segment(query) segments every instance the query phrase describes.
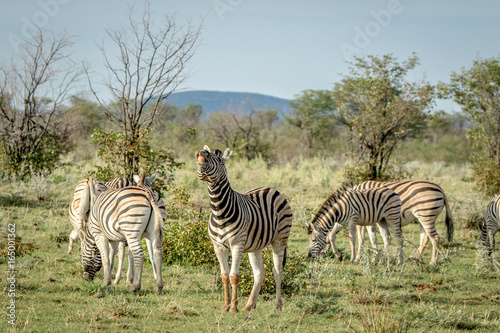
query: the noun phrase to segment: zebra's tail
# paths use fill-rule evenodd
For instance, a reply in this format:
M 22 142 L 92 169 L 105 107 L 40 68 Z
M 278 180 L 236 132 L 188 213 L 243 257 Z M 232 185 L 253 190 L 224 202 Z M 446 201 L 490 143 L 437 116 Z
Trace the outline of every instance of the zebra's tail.
M 485 246 L 488 247 L 488 229 L 486 226 L 486 219 L 482 220 L 482 219 L 477 222 L 477 226 L 479 230 L 480 232 L 481 230 L 481 236 L 479 236 L 479 242 L 480 244 Z
M 80 202 L 79 208 L 80 230 L 78 230 L 79 233 L 83 233 L 83 231 L 87 228 L 86 224 L 86 220 L 85 218 L 90 209 L 90 208 L 92 204 L 91 202 L 92 198 L 91 192 L 92 194 L 93 192 L 91 188 L 93 185 L 93 179 L 89 178 L 85 187 L 82 192 Z
M 161 250 L 162 245 L 163 233 L 163 227 L 164 223 L 162 215 L 160 210 L 155 199 L 155 197 L 152 191 L 153 190 L 148 190 L 148 197 L 149 195 L 151 205 L 155 214 L 154 227 L 154 231 L 155 235 L 154 235 L 156 247 L 154 248 L 157 250 Z
M 444 201 L 446 209 L 446 215 L 445 222 L 447 229 L 447 238 L 448 242 L 451 242 L 453 239 L 454 229 L 454 225 L 451 213 L 451 210 L 447 199 L 445 195 L 444 197 Z
M 287 252 L 287 245 L 284 250 L 284 254 L 283 259 L 282 268 L 283 270 L 286 264 Z

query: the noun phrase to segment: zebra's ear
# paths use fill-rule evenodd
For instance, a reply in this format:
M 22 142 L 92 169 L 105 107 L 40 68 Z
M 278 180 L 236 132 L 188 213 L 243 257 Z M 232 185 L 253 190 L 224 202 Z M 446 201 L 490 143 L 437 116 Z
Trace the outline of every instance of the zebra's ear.
M 136 186 L 137 185 L 140 183 L 141 179 L 141 177 L 139 175 L 135 174 L 133 176 L 133 180 Z
M 151 185 L 153 183 L 157 176 L 156 172 L 154 173 L 149 177 L 146 178 L 146 179 L 148 183 L 149 184 Z
M 203 149 L 209 152 L 211 152 L 210 148 L 206 145 L 205 144 Z
M 312 224 L 310 223 L 305 224 L 307 225 L 307 231 L 308 235 L 312 234 Z
M 232 154 L 233 153 L 229 148 L 225 148 L 227 149 L 225 150 L 223 155 L 222 158 L 225 161 L 227 161 Z

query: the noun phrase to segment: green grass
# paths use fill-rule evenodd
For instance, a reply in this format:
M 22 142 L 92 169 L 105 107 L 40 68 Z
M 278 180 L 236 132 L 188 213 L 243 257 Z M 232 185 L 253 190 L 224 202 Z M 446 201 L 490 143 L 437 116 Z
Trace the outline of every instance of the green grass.
M 163 264 L 164 294 L 159 296 L 154 293 L 154 282 L 151 264 L 146 260 L 141 291 L 130 295 L 124 281 L 108 289 L 102 285 L 102 270 L 91 283 L 83 281 L 77 242 L 73 254 L 67 255 L 67 236 L 71 230 L 67 210 L 74 187 L 82 177 L 76 169 L 58 170 L 51 185 L 51 191 L 44 201 L 37 201 L 35 193 L 28 190 L 18 193 L 19 184 L 4 182 L 0 186 L 0 242 L 4 243 L 9 222 L 16 224 L 16 234 L 23 244 L 33 243 L 36 247 L 31 253 L 16 257 L 16 325 L 12 328 L 3 314 L 0 320 L 0 332 L 114 332 L 118 330 L 133 332 L 343 332 L 453 332 L 460 331 L 489 332 L 500 331 L 500 275 L 497 271 L 478 268 L 479 255 L 476 247 L 478 232 L 467 228 L 467 217 L 473 211 L 484 211 L 487 201 L 473 192 L 473 184 L 465 181 L 468 171 L 467 166 L 415 164 L 418 171 L 414 178 L 428 179 L 441 185 L 449 197 L 456 224 L 454 242 L 441 246 L 438 267 L 429 267 L 430 243 L 421 261 L 412 259 L 419 241 L 419 229 L 416 223 L 404 228 L 405 244 L 405 261 L 402 266 L 386 265 L 386 258 L 379 258 L 379 264 L 373 263 L 367 252 L 359 264 L 337 261 L 333 256 L 311 262 L 306 258 L 308 243 L 305 225 L 327 196 L 337 188 L 341 181 L 341 162 L 313 159 L 294 164 L 271 168 L 259 160 L 248 163 L 236 160 L 228 161 L 229 178 L 234 189 L 241 191 L 260 186 L 274 186 L 289 199 L 295 218 L 289 245 L 292 250 L 302 254 L 307 265 L 306 286 L 295 294 L 284 298 L 283 312 L 274 312 L 274 295 L 261 294 L 255 312 L 222 313 L 223 292 L 217 283 L 218 277 L 215 269 Z M 189 160 L 184 168 L 176 173 L 177 185 L 187 187 L 193 203 L 208 206 L 206 188 L 196 177 L 194 161 Z M 9 302 L 6 259 L 2 256 L 0 263 L 2 289 L 0 303 L 4 312 Z M 342 230 L 338 237 L 338 246 L 346 258 L 350 258 L 347 230 Z M 438 219 L 438 231 L 444 240 L 444 215 Z M 240 309 L 244 306 L 245 296 L 240 301 Z

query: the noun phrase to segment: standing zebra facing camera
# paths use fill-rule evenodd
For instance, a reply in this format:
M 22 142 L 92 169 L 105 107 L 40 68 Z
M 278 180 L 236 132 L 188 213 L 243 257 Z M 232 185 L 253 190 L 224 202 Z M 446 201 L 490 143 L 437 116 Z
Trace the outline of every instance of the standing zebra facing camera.
M 309 250 L 309 257 L 317 257 L 325 247 L 327 242 L 327 234 L 333 228 L 336 223 L 340 224 L 349 228 L 351 251 L 351 262 L 356 261 L 355 243 L 356 241 L 356 228 L 358 225 L 365 226 L 371 226 L 384 220 L 391 228 L 397 239 L 399 253 L 398 264 L 402 264 L 403 260 L 403 235 L 401 229 L 401 198 L 393 191 L 386 188 L 378 188 L 376 189 L 360 190 L 350 189 L 335 192 L 325 201 L 308 226 L 308 234 L 310 235 Z M 341 257 L 336 247 L 333 247 L 336 256 Z M 383 242 L 388 246 L 388 240 Z M 388 236 L 383 234 L 384 238 Z
M 436 230 L 436 220 L 444 208 L 446 211 L 445 223 L 447 230 L 447 241 L 452 241 L 453 237 L 454 227 L 451 212 L 446 195 L 440 186 L 432 182 L 421 180 L 415 180 L 411 181 L 387 182 L 366 181 L 354 187 L 354 189 L 363 190 L 385 187 L 390 189 L 400 196 L 402 202 L 401 213 L 401 222 L 403 227 L 409 224 L 416 219 L 420 222 L 420 244 L 417 253 L 420 257 L 430 238 L 432 245 L 432 252 L 430 265 L 437 264 L 438 256 L 439 236 Z M 335 234 L 343 227 L 337 224 L 329 235 L 330 240 L 330 244 L 334 247 Z M 359 252 L 364 241 L 365 228 L 359 225 L 358 230 L 358 238 L 360 243 Z M 376 248 L 376 239 L 374 227 L 366 227 L 373 245 Z M 379 224 L 379 228 L 382 234 L 387 232 L 387 225 Z M 328 251 L 328 243 L 323 251 Z
M 485 219 L 478 222 L 478 227 L 481 233 L 480 238 L 480 245 L 487 247 L 487 253 L 489 257 L 492 253 L 495 246 L 495 241 L 494 237 L 497 232 L 500 231 L 500 195 L 496 195 L 490 202 L 487 207 L 485 215 Z
M 276 286 L 276 297 L 275 304 L 277 311 L 282 309 L 281 286 L 286 256 L 287 243 L 292 224 L 292 211 L 288 202 L 282 194 L 271 188 L 256 188 L 241 194 L 232 189 L 227 176 L 227 172 L 225 164 L 233 152 L 228 147 L 223 154 L 219 149 L 212 153 L 207 145 L 204 149 L 196 153 L 198 172 L 198 179 L 207 182 L 210 201 L 211 213 L 208 226 L 209 235 L 214 246 L 214 250 L 221 266 L 221 276 L 224 288 L 225 301 L 222 310 L 234 312 L 238 312 L 238 286 L 240 279 L 239 271 L 243 252 L 248 253 L 253 272 L 254 282 L 251 294 L 246 305 L 243 310 L 249 311 L 255 309 L 258 296 L 260 292 L 265 275 L 265 269 L 262 256 L 262 251 L 267 245 L 272 245 L 274 266 L 273 273 Z M 229 271 L 229 250 L 232 255 L 231 269 Z M 232 287 L 232 296 L 230 290 L 229 283 Z
M 104 271 L 104 281 L 106 285 L 111 285 L 111 271 L 114 256 L 119 242 L 127 242 L 129 247 L 129 256 L 135 267 L 135 271 L 130 291 L 134 292 L 141 288 L 142 270 L 145 256 L 140 243 L 141 238 L 146 238 L 146 242 L 153 266 L 153 270 L 156 281 L 156 293 L 161 294 L 164 285 L 161 273 L 162 257 L 162 243 L 166 210 L 163 202 L 158 193 L 149 186 L 143 185 L 131 186 L 120 189 L 110 189 L 98 195 L 95 185 L 90 188 L 92 207 L 89 220 L 89 233 L 94 237 L 83 237 L 82 242 L 82 264 L 85 274 L 90 274 L 92 269 L 84 260 L 84 255 L 96 259 L 97 248 L 100 254 Z M 144 184 L 144 177 L 140 184 Z

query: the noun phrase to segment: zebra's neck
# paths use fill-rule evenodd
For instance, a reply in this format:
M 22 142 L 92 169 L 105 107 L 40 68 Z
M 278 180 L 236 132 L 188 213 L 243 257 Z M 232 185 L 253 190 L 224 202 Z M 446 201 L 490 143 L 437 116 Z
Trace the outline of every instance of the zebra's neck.
M 210 207 L 213 215 L 216 220 L 221 220 L 225 219 L 234 215 L 235 205 L 235 198 L 236 192 L 232 189 L 230 184 L 226 176 L 225 176 L 216 183 L 208 183 L 208 188 L 210 200 Z
M 320 217 L 317 222 L 318 227 L 322 230 L 322 232 L 326 234 L 332 229 L 335 224 L 336 223 L 340 223 L 345 220 L 345 215 L 343 211 L 339 206 L 337 201 L 333 206 L 329 208 L 327 212 Z

